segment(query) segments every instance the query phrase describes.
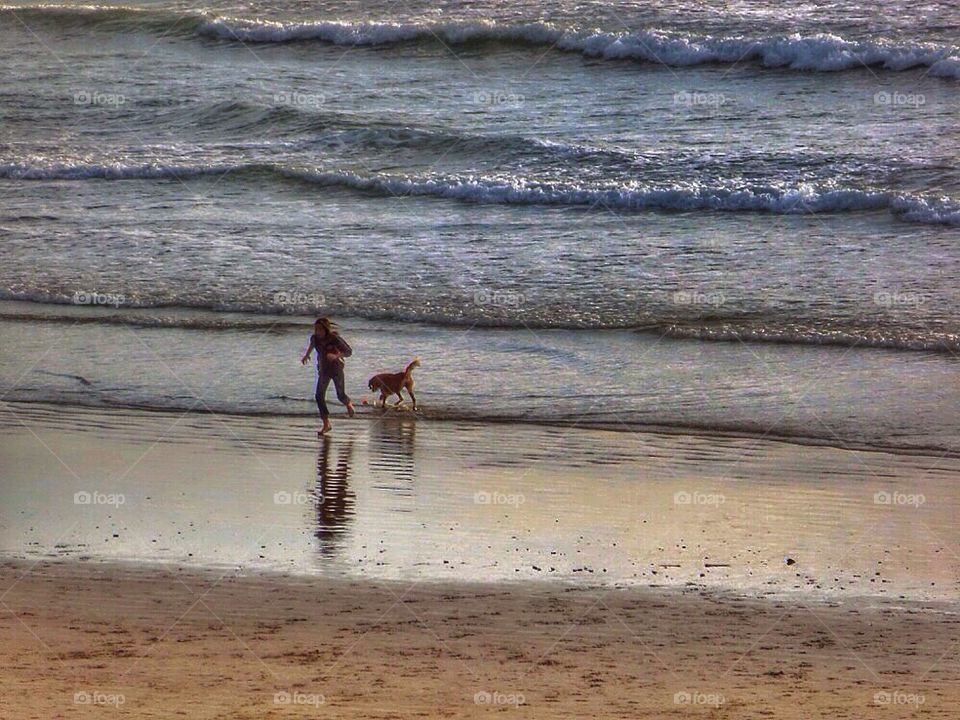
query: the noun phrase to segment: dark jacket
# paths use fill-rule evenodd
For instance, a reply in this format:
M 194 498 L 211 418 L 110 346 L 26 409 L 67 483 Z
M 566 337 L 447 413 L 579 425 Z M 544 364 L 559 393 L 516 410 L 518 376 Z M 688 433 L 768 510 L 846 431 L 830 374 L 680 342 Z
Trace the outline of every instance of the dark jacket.
M 323 373 L 334 371 L 343 367 L 343 359 L 339 358 L 332 362 L 327 359 L 326 354 L 330 352 L 339 351 L 344 357 L 348 357 L 352 355 L 352 349 L 349 345 L 339 334 L 333 333 L 327 333 L 323 339 L 318 339 L 316 335 L 312 335 L 311 338 L 314 347 L 317 353 L 317 361 L 318 369 Z

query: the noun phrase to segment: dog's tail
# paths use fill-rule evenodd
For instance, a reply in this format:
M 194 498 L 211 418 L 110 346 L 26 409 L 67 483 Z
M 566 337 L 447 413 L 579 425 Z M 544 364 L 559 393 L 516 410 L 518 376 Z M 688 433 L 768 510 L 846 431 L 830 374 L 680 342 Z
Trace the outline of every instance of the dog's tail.
M 404 371 L 404 377 L 409 377 L 412 373 L 413 369 L 420 366 L 420 358 L 414 358 L 406 367 Z

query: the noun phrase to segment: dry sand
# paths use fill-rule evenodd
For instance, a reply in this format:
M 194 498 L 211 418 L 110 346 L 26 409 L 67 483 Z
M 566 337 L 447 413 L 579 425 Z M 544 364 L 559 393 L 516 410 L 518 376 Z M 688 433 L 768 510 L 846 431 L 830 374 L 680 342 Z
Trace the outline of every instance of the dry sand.
M 541 584 L 457 585 L 378 583 L 227 574 L 94 563 L 6 563 L 2 569 L 0 629 L 3 675 L 0 715 L 5 718 L 125 717 L 255 718 L 301 716 L 350 718 L 485 717 L 506 711 L 508 717 L 890 718 L 915 714 L 927 718 L 956 718 L 960 672 L 957 659 L 958 617 L 933 607 L 749 600 L 705 591 L 579 588 Z

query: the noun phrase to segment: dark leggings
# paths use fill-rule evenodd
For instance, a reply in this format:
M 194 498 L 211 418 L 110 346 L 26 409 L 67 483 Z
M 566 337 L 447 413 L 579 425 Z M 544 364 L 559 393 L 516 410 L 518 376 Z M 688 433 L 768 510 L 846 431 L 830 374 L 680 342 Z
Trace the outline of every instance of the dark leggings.
M 315 398 L 321 418 L 325 419 L 329 417 L 329 411 L 325 399 L 326 394 L 330 381 L 333 380 L 338 400 L 345 405 L 350 404 L 350 399 L 347 395 L 344 388 L 345 383 L 343 365 L 333 368 L 324 368 L 320 369 L 316 387 Z

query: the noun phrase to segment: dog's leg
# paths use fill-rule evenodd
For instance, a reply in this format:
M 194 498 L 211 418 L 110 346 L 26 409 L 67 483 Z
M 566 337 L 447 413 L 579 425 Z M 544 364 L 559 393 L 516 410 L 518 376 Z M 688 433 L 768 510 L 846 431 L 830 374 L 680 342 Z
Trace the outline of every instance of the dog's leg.
M 395 408 L 399 408 L 402 404 L 404 400 L 400 390 L 397 391 L 398 400 L 394 406 Z
M 417 409 L 417 403 L 415 395 L 413 391 L 412 385 L 406 388 L 409 395 L 412 401 L 412 408 L 415 412 Z

